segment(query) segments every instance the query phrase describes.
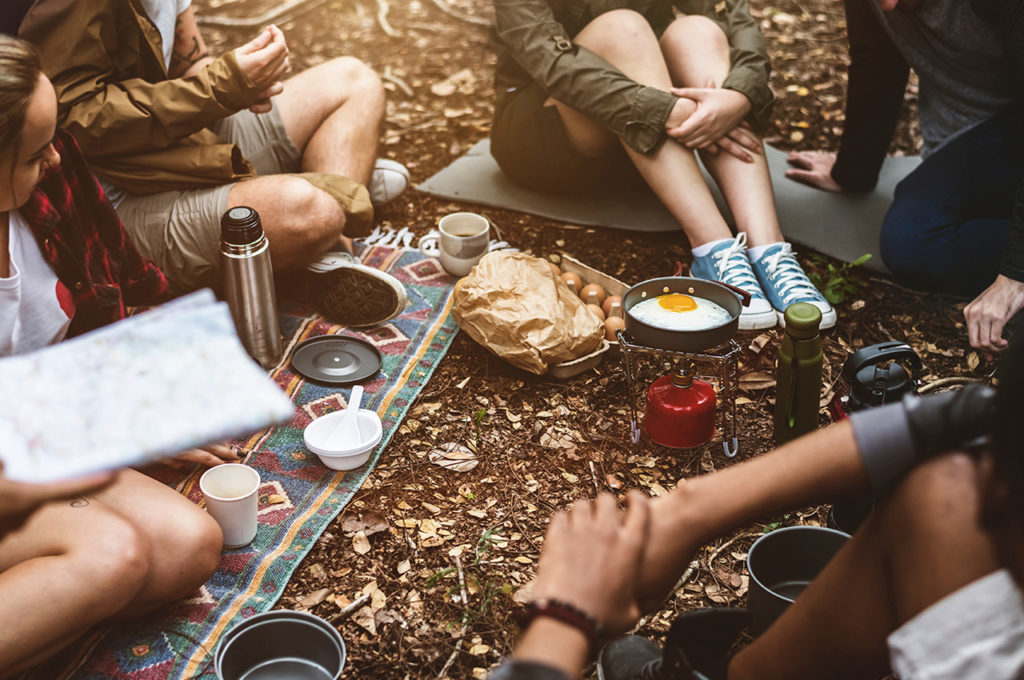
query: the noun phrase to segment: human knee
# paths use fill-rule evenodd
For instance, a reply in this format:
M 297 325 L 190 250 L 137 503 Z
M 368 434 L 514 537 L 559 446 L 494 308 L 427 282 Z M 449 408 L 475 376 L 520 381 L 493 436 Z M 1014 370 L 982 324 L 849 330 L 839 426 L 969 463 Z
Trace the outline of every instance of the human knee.
M 581 34 L 582 42 L 590 49 L 613 61 L 616 55 L 622 55 L 634 58 L 643 47 L 656 44 L 656 38 L 650 25 L 641 13 L 628 9 L 616 9 L 601 14 L 589 23 Z
M 729 49 L 728 38 L 720 26 L 709 18 L 701 15 L 689 15 L 677 18 L 669 29 L 675 32 L 681 32 L 687 43 L 698 48 L 702 53 L 719 54 L 728 57 Z
M 914 207 L 903 204 L 894 204 L 885 217 L 879 237 L 879 253 L 886 267 L 899 279 L 912 285 L 920 286 L 924 280 L 934 276 L 934 270 L 939 263 L 934 252 L 935 246 L 916 222 Z
M 978 506 L 977 468 L 974 462 L 968 455 L 961 453 L 951 453 L 919 464 L 909 471 L 883 506 L 883 511 L 888 518 L 887 524 L 901 526 L 900 533 L 906 530 L 908 525 L 917 532 L 928 527 L 954 527 L 961 524 L 966 520 L 974 524 Z
M 291 245 L 305 249 L 317 249 L 321 251 L 333 244 L 342 233 L 345 221 L 344 211 L 338 202 L 333 197 L 301 178 L 290 178 L 276 197 L 281 207 L 279 212 L 281 222 L 277 225 L 278 237 L 286 239 Z
M 176 516 L 172 526 L 162 532 L 160 549 L 171 562 L 167 571 L 171 574 L 170 581 L 161 585 L 161 591 L 168 593 L 168 599 L 172 600 L 189 595 L 209 579 L 219 565 L 223 542 L 222 532 L 216 521 L 206 513 L 197 508 L 193 510 Z
M 350 91 L 351 96 L 357 97 L 362 101 L 378 100 L 383 103 L 385 92 L 382 81 L 376 72 L 366 63 L 354 57 L 344 56 L 332 60 L 324 66 L 330 70 L 330 79 L 334 82 L 341 84 Z

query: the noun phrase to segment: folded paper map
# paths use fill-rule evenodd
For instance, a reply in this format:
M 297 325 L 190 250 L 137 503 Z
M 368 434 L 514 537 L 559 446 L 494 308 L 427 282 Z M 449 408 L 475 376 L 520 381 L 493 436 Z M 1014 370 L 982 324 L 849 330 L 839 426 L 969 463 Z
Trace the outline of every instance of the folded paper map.
M 0 459 L 4 464 L 4 475 L 13 480 L 36 482 L 52 481 L 171 456 L 191 447 L 231 439 L 289 419 L 295 407 L 283 392 L 246 353 L 237 336 L 228 307 L 206 290 L 36 352 L 0 359 Z

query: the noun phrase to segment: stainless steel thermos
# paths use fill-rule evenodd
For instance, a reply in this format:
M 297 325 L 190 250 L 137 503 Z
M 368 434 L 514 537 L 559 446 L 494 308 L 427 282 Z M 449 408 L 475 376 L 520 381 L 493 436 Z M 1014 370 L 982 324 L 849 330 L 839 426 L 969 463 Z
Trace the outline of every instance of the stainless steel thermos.
M 282 344 L 268 240 L 264 234 L 259 214 L 250 207 L 236 207 L 227 211 L 221 218 L 221 256 L 224 281 L 224 296 L 229 306 L 240 340 L 247 351 L 265 370 L 275 366 L 279 360 L 282 352 Z

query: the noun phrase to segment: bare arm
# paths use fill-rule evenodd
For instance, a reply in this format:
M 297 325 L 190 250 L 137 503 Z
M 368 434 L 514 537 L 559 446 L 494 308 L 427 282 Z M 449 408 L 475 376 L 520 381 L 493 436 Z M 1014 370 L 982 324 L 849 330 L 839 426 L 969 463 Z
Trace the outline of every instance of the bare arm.
M 195 74 L 213 60 L 199 30 L 193 8 L 191 4 L 177 19 L 171 61 L 168 71 L 171 78 L 176 78 Z
M 642 571 L 639 599 L 645 611 L 656 608 L 674 584 L 701 545 L 735 528 L 791 508 L 827 501 L 850 492 L 868 488 L 867 471 L 861 458 L 850 422 L 846 420 L 792 441 L 772 452 L 712 474 L 687 480 L 666 496 L 656 500 L 652 509 L 650 537 Z

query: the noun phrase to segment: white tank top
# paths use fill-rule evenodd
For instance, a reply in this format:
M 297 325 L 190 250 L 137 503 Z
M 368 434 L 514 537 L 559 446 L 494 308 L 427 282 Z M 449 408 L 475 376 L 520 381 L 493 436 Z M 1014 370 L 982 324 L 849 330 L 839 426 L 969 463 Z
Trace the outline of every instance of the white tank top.
M 18 211 L 9 212 L 9 231 L 10 277 L 0 279 L 0 356 L 29 352 L 63 340 L 75 312 L 70 292 L 58 279 L 49 263 L 45 260 L 31 231 Z

